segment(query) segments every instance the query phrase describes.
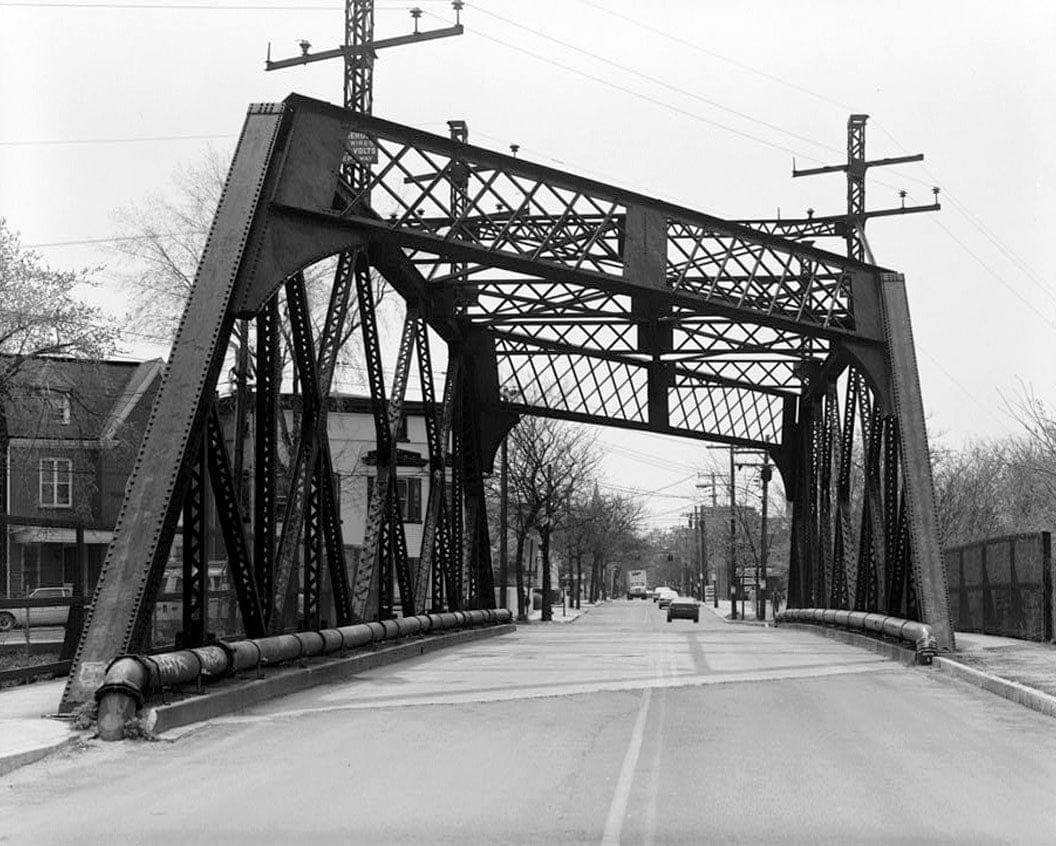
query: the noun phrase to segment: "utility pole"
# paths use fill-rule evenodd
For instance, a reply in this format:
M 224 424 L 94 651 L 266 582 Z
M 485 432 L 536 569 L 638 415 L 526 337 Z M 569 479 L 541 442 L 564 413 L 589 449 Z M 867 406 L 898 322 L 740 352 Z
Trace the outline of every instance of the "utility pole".
M 846 229 L 847 256 L 860 261 L 872 260 L 867 255 L 867 245 L 864 235 L 865 222 L 870 218 L 903 214 L 938 211 L 941 207 L 938 201 L 939 187 L 932 187 L 934 199 L 932 204 L 906 207 L 905 203 L 906 191 L 900 191 L 901 206 L 886 209 L 866 211 L 866 172 L 871 167 L 888 166 L 923 161 L 923 154 L 919 154 L 872 160 L 865 159 L 865 127 L 869 116 L 864 114 L 851 114 L 848 119 L 847 130 L 847 164 L 834 165 L 798 170 L 793 160 L 793 177 L 809 176 L 835 172 L 845 172 L 847 185 Z
M 499 558 L 500 608 L 507 608 L 508 580 L 508 448 L 507 438 L 504 437 L 501 444 L 500 473 L 500 541 Z
M 769 546 L 768 523 L 768 487 L 772 477 L 773 467 L 769 461 L 769 454 L 764 452 L 762 463 L 739 463 L 737 468 L 755 467 L 760 468 L 760 477 L 762 482 L 761 529 L 760 550 L 756 565 L 757 606 L 756 615 L 758 620 L 766 620 L 766 592 L 767 568 Z
M 735 548 L 736 536 L 735 471 L 735 447 L 731 444 L 729 448 L 729 502 L 730 506 L 729 529 L 729 555 L 728 560 L 730 593 L 731 597 L 731 619 L 737 620 L 736 596 L 737 592 L 736 571 L 736 552 Z
M 461 0 L 451 2 L 456 14 L 456 26 L 424 32 L 419 31 L 418 20 L 423 13 L 417 8 L 410 9 L 415 31 L 408 35 L 379 40 L 374 39 L 374 0 L 345 0 L 344 42 L 338 48 L 313 53 L 307 40 L 300 40 L 301 56 L 273 61 L 269 42 L 264 71 L 271 71 L 338 58 L 343 60 L 343 104 L 346 109 L 369 116 L 373 108 L 373 75 L 374 61 L 379 50 L 463 33 L 459 15 L 464 4 Z M 379 504 L 382 511 L 391 506 L 390 513 L 380 519 L 388 521 L 388 542 L 392 548 L 380 551 L 379 617 L 383 619 L 392 615 L 393 586 L 401 560 L 406 567 L 406 552 L 398 503 L 394 504 L 397 483 L 394 463 L 390 470 L 389 500 Z M 375 142 L 363 132 L 350 131 L 346 140 L 347 147 L 356 151 L 356 156 L 346 156 L 341 171 L 353 188 L 363 190 L 370 185 L 372 164 L 377 162 L 378 156 Z M 352 274 L 357 290 L 361 284 L 370 292 L 370 283 L 366 273 L 355 270 L 353 254 L 346 254 L 338 264 L 335 279 L 335 289 Z M 306 580 L 310 560 L 315 559 L 314 567 L 318 567 L 318 525 L 305 525 L 305 576 Z M 388 408 L 375 412 L 376 437 L 379 450 L 385 441 L 385 418 L 403 398 L 399 397 L 385 404 Z M 308 484 L 309 513 L 320 514 L 317 485 Z M 364 316 L 361 301 L 361 315 L 365 335 L 374 315 Z M 401 585 L 401 598 L 406 608 L 411 599 L 405 595 L 408 584 Z M 326 427 L 326 404 L 324 400 L 320 417 L 321 426 Z M 329 607 L 329 600 L 319 596 L 323 608 Z M 378 541 L 384 545 L 386 532 L 382 530 Z M 307 603 L 311 593 L 306 587 L 304 596 Z M 318 474 L 320 468 L 314 468 L 309 474 Z M 320 466 L 328 463 L 330 459 L 322 459 Z M 372 380 L 372 396 L 375 390 Z
M 546 507 L 544 519 L 545 523 L 541 536 L 542 574 L 542 590 L 541 621 L 552 621 L 552 609 L 550 597 L 551 585 L 550 560 L 550 542 L 552 529 L 553 511 L 553 493 L 552 470 L 551 464 L 546 466 Z
M 706 599 L 707 575 L 708 573 L 705 510 L 704 505 L 699 505 L 698 531 L 698 535 L 700 566 L 700 581 L 701 587 L 700 594 L 700 598 L 703 603 Z
M 343 45 L 330 50 L 311 52 L 311 44 L 305 40 L 300 41 L 301 56 L 272 61 L 269 42 L 265 70 L 272 71 L 337 58 L 344 59 L 344 106 L 361 114 L 371 114 L 373 103 L 373 65 L 378 50 L 463 34 L 464 30 L 460 22 L 460 13 L 465 4 L 460 0 L 454 0 L 451 4 L 456 14 L 455 26 L 421 32 L 418 28 L 418 21 L 422 13 L 421 9 L 411 8 L 410 13 L 414 23 L 414 32 L 407 35 L 374 40 L 374 0 L 345 0 L 345 36 Z
M 702 587 L 701 601 L 706 601 L 707 576 L 709 571 L 709 564 L 707 552 L 707 530 L 705 513 L 706 509 L 702 502 L 699 508 L 700 516 L 698 520 Z M 715 473 L 710 473 L 710 482 L 698 483 L 694 486 L 698 489 L 704 490 L 710 487 L 713 513 L 717 510 L 717 489 Z M 713 599 L 714 607 L 718 608 L 718 587 L 717 579 L 713 589 Z
M 766 621 L 767 569 L 769 545 L 768 526 L 768 486 L 773 474 L 767 456 L 764 460 L 764 465 L 761 471 L 762 489 L 761 536 L 760 561 L 759 572 L 757 572 L 757 580 L 758 602 L 757 619 Z

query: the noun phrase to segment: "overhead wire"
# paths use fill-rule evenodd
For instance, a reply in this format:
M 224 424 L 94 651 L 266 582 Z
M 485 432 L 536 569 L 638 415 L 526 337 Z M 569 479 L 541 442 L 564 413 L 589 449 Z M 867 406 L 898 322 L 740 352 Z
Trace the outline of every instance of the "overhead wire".
M 708 49 L 699 44 L 660 29 L 645 22 L 622 13 L 591 0 L 576 0 L 582 4 L 601 12 L 620 19 L 672 42 L 679 44 L 749 72 L 790 89 L 795 90 L 847 112 L 855 112 L 854 107 L 808 88 L 789 81 L 752 65 Z
M 855 112 L 854 107 L 814 90 L 777 76 L 757 67 L 708 49 L 694 42 L 607 7 L 593 0 L 576 0 L 581 4 L 630 24 L 655 35 L 732 65 L 787 88 L 794 90 L 847 112 Z M 1043 279 L 962 202 L 957 199 L 946 183 L 937 179 L 926 167 L 922 166 L 929 179 L 925 180 L 906 174 L 904 178 L 928 187 L 942 183 L 944 196 L 957 210 L 965 220 L 975 228 L 1051 299 L 1056 303 L 1056 288 Z M 904 152 L 908 149 L 881 121 L 874 119 L 876 127 Z M 992 268 L 987 267 L 988 272 L 1019 298 L 1024 299 Z M 947 234 L 962 248 L 978 261 L 977 257 L 947 229 Z M 893 188 L 889 183 L 873 178 L 873 183 Z
M 560 61 L 550 58 L 481 30 L 475 28 L 467 33 L 487 40 L 514 51 L 588 79 L 601 85 L 697 121 L 714 127 L 747 140 L 819 163 L 820 159 L 784 145 L 772 142 L 760 137 L 711 119 L 697 113 L 627 87 Z M 430 16 L 450 25 L 451 21 L 444 17 L 432 12 L 427 12 Z
M 728 113 L 804 142 L 838 153 L 844 151 L 829 144 L 787 129 L 781 126 L 764 120 L 729 106 L 635 69 L 624 62 L 618 62 L 601 55 L 528 26 L 489 10 L 474 3 L 470 8 L 474 11 L 535 35 L 543 39 L 567 48 L 604 64 L 705 104 L 711 107 Z
M 238 138 L 238 133 L 204 133 L 183 135 L 128 137 L 53 139 L 21 139 L 0 141 L 0 147 L 77 145 L 169 142 L 193 140 L 214 140 L 224 138 Z

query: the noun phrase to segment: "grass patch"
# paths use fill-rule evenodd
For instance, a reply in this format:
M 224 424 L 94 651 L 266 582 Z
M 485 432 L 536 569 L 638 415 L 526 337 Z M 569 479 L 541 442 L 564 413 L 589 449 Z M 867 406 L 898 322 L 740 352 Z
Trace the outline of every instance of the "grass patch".
M 55 651 L 28 655 L 23 652 L 0 654 L 0 670 L 5 670 L 36 666 L 54 663 L 59 660 L 59 650 Z

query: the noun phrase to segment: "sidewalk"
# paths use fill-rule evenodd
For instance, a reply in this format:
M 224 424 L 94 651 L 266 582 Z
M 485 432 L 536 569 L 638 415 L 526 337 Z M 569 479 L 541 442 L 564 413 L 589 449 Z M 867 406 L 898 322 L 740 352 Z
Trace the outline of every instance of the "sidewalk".
M 552 623 L 568 623 L 572 622 L 598 605 L 604 604 L 603 602 L 593 603 L 581 602 L 581 609 L 577 609 L 555 605 L 552 608 Z M 528 623 L 542 622 L 541 615 L 541 610 L 533 610 L 528 612 Z
M 965 680 L 1035 709 L 1056 716 L 1056 646 L 1051 644 L 990 635 L 956 632 L 956 652 L 935 659 L 942 669 Z M 968 668 L 968 672 L 960 672 L 950 664 Z M 1033 696 L 1030 691 L 1040 695 Z
M 66 679 L 57 679 L 0 690 L 0 777 L 17 768 L 41 759 L 56 750 L 77 740 L 82 734 L 71 730 L 69 721 L 44 717 L 56 712 Z
M 737 621 L 759 625 L 763 622 L 756 619 L 755 606 L 754 602 L 745 601 L 743 605 L 743 619 L 742 615 L 742 606 L 739 600 L 737 606 Z M 734 623 L 730 618 L 731 612 L 731 601 L 720 599 L 716 607 L 713 602 L 701 603 L 702 607 L 706 608 L 716 616 Z M 773 609 L 769 602 L 767 608 L 767 623 L 773 625 Z

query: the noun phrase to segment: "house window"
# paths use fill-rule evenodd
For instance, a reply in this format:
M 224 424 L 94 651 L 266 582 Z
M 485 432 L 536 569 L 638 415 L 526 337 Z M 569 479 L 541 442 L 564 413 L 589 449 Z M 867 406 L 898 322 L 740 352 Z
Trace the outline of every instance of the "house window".
M 397 442 L 409 442 L 408 429 L 408 421 L 406 412 L 401 412 L 398 421 L 395 434 L 395 438 Z
M 47 423 L 57 425 L 69 425 L 70 420 L 71 405 L 69 395 L 62 393 L 52 392 L 44 395 L 43 402 L 45 419 Z
M 39 494 L 41 507 L 72 507 L 72 460 L 63 458 L 41 458 L 39 466 Z
M 413 477 L 400 477 L 397 481 L 401 515 L 405 523 L 422 523 L 421 479 Z M 368 508 L 374 491 L 375 477 L 367 476 L 367 494 Z

